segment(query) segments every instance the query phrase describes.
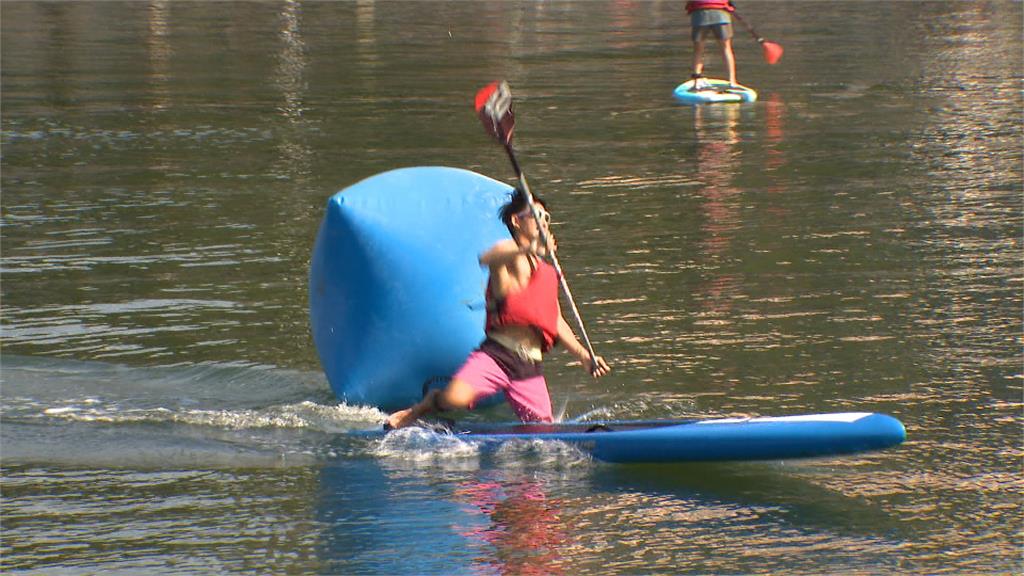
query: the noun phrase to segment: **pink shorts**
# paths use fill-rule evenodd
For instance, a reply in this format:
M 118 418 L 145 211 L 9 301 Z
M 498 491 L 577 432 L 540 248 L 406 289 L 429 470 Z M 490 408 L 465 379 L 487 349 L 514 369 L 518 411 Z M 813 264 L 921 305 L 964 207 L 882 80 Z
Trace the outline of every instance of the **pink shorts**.
M 480 400 L 499 392 L 504 392 L 508 403 L 522 422 L 552 422 L 553 418 L 549 394 L 544 376 L 540 375 L 520 380 L 512 380 L 490 355 L 480 350 L 475 350 L 468 358 L 453 378 L 461 380 L 469 384 L 476 393 L 471 408 Z

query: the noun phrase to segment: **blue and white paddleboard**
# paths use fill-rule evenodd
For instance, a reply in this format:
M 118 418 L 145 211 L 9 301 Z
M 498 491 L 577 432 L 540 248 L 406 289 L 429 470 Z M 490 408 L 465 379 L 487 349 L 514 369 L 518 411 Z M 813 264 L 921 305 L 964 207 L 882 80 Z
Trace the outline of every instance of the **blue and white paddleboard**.
M 377 174 L 336 193 L 329 199 L 314 247 L 309 274 L 309 311 L 313 338 L 323 368 L 334 394 L 344 402 L 393 410 L 410 406 L 422 398 L 424 384 L 430 380 L 443 380 L 450 376 L 483 339 L 485 318 L 484 297 L 488 271 L 478 265 L 478 255 L 508 234 L 497 213 L 514 189 L 509 185 L 467 170 L 443 167 L 411 167 Z
M 879 450 L 900 444 L 906 437 L 904 426 L 899 420 L 884 414 L 855 412 L 772 417 L 661 421 L 616 421 L 550 424 L 459 424 L 441 431 L 472 442 L 494 445 L 517 440 L 561 441 L 577 446 L 599 460 L 616 463 L 650 463 L 724 461 L 775 460 L 836 456 Z M 376 437 L 394 432 L 364 431 L 361 435 Z
M 673 93 L 676 99 L 685 104 L 694 105 L 712 103 L 728 103 L 753 102 L 757 100 L 757 92 L 750 88 L 743 86 L 730 86 L 728 80 L 714 79 L 704 79 L 708 85 L 707 89 L 694 90 L 694 80 L 690 80 L 676 87 Z

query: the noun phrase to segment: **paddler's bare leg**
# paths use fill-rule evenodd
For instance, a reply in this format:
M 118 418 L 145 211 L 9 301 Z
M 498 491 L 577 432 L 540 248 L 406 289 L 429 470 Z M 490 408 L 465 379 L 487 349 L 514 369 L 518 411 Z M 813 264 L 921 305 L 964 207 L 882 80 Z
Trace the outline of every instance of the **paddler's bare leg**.
M 469 383 L 454 378 L 443 390 L 434 389 L 429 391 L 420 402 L 409 408 L 391 414 L 387 420 L 387 426 L 395 429 L 405 427 L 413 424 L 423 416 L 436 411 L 445 411 L 455 409 L 465 409 L 470 406 L 475 396 L 475 392 Z
M 736 65 L 734 53 L 732 48 L 731 39 L 722 39 L 720 43 L 724 59 L 728 73 L 729 82 L 731 86 L 738 86 L 736 75 Z
M 703 40 L 694 40 L 694 45 L 692 69 L 693 75 L 698 77 L 703 74 L 704 64 L 703 60 L 704 58 L 704 44 Z

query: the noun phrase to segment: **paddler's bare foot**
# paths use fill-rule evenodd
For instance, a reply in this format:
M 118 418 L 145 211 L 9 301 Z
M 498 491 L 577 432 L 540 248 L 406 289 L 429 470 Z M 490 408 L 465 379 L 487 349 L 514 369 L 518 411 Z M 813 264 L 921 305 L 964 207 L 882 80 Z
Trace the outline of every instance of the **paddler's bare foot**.
M 441 391 L 435 389 L 428 392 L 426 396 L 417 404 L 409 408 L 391 414 L 385 423 L 384 429 L 396 429 L 406 427 L 412 425 L 421 417 L 435 409 L 437 397 Z
M 418 415 L 415 414 L 413 408 L 409 408 L 390 414 L 384 425 L 385 429 L 397 429 L 406 427 L 412 424 L 418 419 Z

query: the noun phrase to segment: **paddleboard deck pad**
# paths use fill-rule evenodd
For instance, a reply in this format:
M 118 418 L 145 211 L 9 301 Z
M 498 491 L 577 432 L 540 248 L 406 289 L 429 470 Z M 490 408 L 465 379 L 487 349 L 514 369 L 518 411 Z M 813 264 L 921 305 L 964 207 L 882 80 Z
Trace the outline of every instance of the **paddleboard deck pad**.
M 699 90 L 694 90 L 695 80 L 690 80 L 676 87 L 673 93 L 676 99 L 683 103 L 693 105 L 713 103 L 730 103 L 753 102 L 757 100 L 757 92 L 750 88 L 741 85 L 731 86 L 727 80 L 706 78 L 707 88 Z
M 498 444 L 518 440 L 536 440 L 559 441 L 575 445 L 599 460 L 615 463 L 653 463 L 719 461 L 780 460 L 836 456 L 880 450 L 902 443 L 906 436 L 904 425 L 896 418 L 880 413 L 852 412 L 792 416 L 695 420 L 615 421 L 539 424 L 463 423 L 432 429 L 446 435 L 453 435 L 475 443 Z M 395 432 L 379 430 L 363 432 L 372 436 Z

